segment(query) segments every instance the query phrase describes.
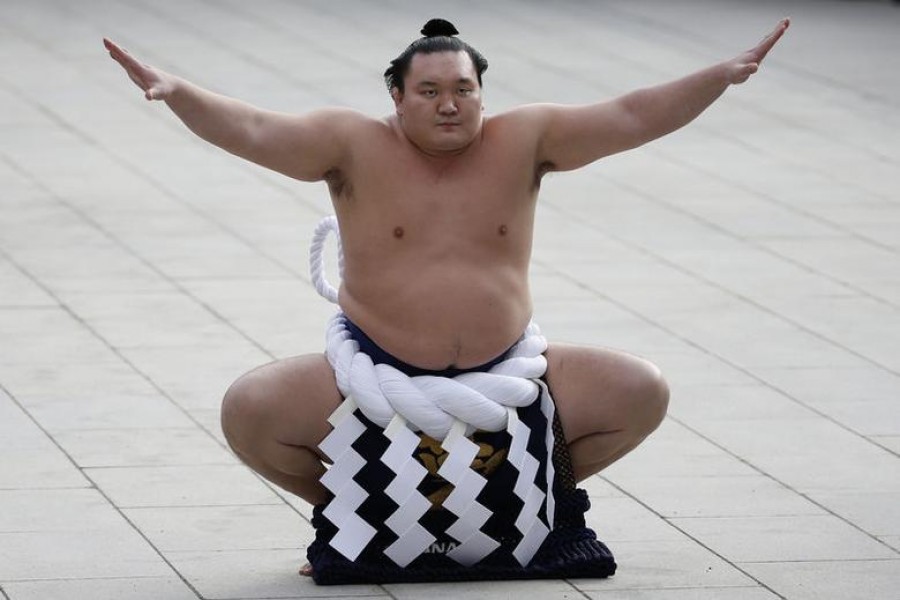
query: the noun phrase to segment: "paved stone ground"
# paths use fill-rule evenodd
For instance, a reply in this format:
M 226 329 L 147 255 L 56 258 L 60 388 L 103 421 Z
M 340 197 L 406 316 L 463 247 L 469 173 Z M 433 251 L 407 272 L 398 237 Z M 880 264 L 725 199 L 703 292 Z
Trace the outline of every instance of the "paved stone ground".
M 442 2 L 150 1 L 2 0 L 0 15 L 0 599 L 128 599 L 369 597 L 662 599 L 897 599 L 900 593 L 900 118 L 900 8 L 886 2 L 838 1 Z M 312 226 L 329 208 L 324 186 L 296 183 L 247 165 L 193 139 L 161 104 L 148 104 L 102 51 L 101 35 L 116 38 L 146 60 L 210 87 L 264 106 L 291 111 L 338 103 L 382 115 L 391 109 L 378 74 L 435 13 L 448 17 L 490 58 L 486 102 L 492 111 L 529 101 L 589 102 L 687 73 L 750 46 L 786 13 L 795 24 L 757 77 L 725 97 L 689 129 L 641 149 L 545 182 L 532 272 L 538 319 L 552 339 L 612 345 L 647 356 L 662 366 L 674 388 L 670 416 L 653 439 L 588 485 L 594 506 L 588 518 L 619 557 L 620 573 L 608 580 L 320 588 L 294 574 L 311 535 L 307 509 L 256 478 L 226 451 L 217 422 L 219 397 L 237 375 L 272 358 L 320 350 L 330 306 L 313 294 L 303 265 Z

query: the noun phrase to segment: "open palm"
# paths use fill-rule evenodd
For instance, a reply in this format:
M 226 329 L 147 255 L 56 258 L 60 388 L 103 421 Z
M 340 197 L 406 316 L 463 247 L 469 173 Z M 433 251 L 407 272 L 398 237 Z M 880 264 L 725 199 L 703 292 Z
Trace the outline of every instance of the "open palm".
M 145 92 L 146 100 L 165 100 L 174 88 L 173 77 L 167 73 L 140 62 L 125 50 L 105 37 L 103 42 L 111 57 L 120 64 L 134 83 Z

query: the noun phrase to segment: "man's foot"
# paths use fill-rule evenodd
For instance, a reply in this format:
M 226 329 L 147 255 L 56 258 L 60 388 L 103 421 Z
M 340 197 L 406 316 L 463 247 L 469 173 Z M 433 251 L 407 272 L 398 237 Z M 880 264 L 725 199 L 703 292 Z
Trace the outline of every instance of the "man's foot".
M 305 563 L 299 570 L 299 575 L 306 577 L 313 577 L 313 569 L 310 563 Z

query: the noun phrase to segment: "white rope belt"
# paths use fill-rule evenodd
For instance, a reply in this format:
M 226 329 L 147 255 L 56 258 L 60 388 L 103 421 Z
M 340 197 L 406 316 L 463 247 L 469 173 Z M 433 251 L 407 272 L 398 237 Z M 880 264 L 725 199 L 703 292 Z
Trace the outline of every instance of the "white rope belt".
M 386 493 L 401 506 L 385 523 L 400 537 L 384 553 L 404 567 L 432 544 L 435 538 L 417 522 L 431 505 L 415 488 L 428 472 L 411 456 L 419 440 L 412 432 L 422 432 L 439 441 L 449 455 L 437 473 L 455 486 L 442 506 L 460 517 L 447 532 L 461 543 L 447 555 L 465 565 L 474 564 L 500 544 L 479 530 L 491 513 L 475 499 L 487 481 L 469 468 L 479 447 L 466 437 L 476 430 L 495 431 L 507 430 L 513 438 L 508 460 L 520 471 L 514 492 L 525 502 L 516 524 L 524 536 L 514 554 L 521 564 L 527 564 L 549 531 L 537 517 L 545 496 L 534 483 L 538 462 L 524 451 L 531 430 L 518 419 L 516 408 L 530 405 L 541 396 L 541 407 L 548 420 L 546 442 L 549 457 L 553 446 L 552 422 L 554 407 L 545 386 L 535 381 L 545 374 L 547 343 L 536 324 L 530 323 L 522 337 L 490 371 L 465 373 L 452 378 L 426 375 L 411 377 L 388 364 L 375 365 L 346 328 L 346 317 L 340 312 L 330 320 L 326 338 L 326 355 L 335 373 L 337 385 L 345 400 L 328 420 L 335 428 L 319 446 L 334 463 L 322 478 L 322 483 L 336 496 L 323 513 L 340 528 L 330 544 L 353 561 L 375 535 L 375 530 L 355 513 L 366 494 L 352 478 L 365 461 L 350 445 L 361 435 L 364 425 L 352 415 L 357 407 L 368 420 L 383 428 L 391 443 L 381 460 L 398 474 Z M 337 220 L 334 216 L 323 219 L 316 228 L 310 250 L 310 274 L 317 292 L 332 303 L 338 303 L 338 292 L 325 278 L 323 251 L 327 236 L 332 231 L 337 234 L 339 269 L 343 272 L 343 257 Z M 547 460 L 547 515 L 552 529 L 552 460 Z

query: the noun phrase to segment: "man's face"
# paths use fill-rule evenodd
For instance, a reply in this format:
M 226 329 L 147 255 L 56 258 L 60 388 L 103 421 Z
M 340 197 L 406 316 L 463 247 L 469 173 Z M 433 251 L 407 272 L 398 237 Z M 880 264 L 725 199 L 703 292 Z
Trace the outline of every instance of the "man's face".
M 466 51 L 417 54 L 412 58 L 409 70 L 404 80 L 405 90 L 402 94 L 395 88 L 392 93 L 403 131 L 414 144 L 427 153 L 442 154 L 458 152 L 468 146 L 480 132 L 482 121 L 482 96 L 474 66 Z

